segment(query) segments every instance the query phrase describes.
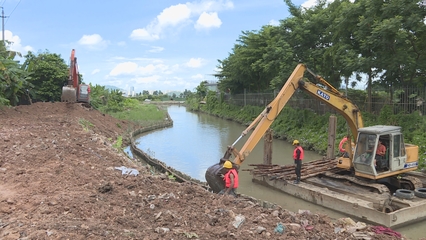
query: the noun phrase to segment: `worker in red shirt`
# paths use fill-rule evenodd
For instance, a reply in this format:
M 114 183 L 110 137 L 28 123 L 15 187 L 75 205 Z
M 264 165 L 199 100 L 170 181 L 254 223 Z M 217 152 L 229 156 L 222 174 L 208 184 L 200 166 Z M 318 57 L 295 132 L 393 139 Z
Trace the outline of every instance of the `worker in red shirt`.
M 378 168 L 378 170 L 383 170 L 386 166 L 387 168 L 387 163 L 385 162 L 386 146 L 382 144 L 382 141 L 383 140 L 379 139 L 377 148 L 375 156 L 375 164 Z
M 304 151 L 300 144 L 298 140 L 294 140 L 293 143 L 294 147 L 295 146 L 293 154 L 293 156 L 295 167 L 296 179 L 294 182 L 295 184 L 299 184 L 300 183 L 301 175 L 301 171 L 302 161 L 304 157 Z
M 348 153 L 346 152 L 345 145 L 350 137 L 351 136 L 347 135 L 340 141 L 339 146 L 339 150 L 341 153 L 343 157 L 349 157 Z

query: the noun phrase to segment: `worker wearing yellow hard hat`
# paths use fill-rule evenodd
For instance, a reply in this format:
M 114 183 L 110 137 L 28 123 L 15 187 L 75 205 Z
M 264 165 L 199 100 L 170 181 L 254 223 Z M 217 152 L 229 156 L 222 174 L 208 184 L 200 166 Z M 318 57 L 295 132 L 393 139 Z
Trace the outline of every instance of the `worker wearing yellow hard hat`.
M 221 194 L 227 194 L 231 195 L 235 197 L 237 196 L 236 190 L 238 187 L 239 183 L 239 179 L 237 170 L 233 167 L 233 165 L 231 161 L 228 160 L 224 162 L 223 167 L 224 171 L 227 171 L 224 175 L 225 188 L 218 193 Z
M 298 140 L 294 140 L 292 145 L 294 145 L 295 146 L 293 154 L 293 156 L 295 167 L 296 180 L 294 182 L 295 184 L 299 184 L 300 183 L 301 175 L 301 171 L 302 161 L 304 157 L 304 151 L 300 144 Z
M 231 161 L 227 160 L 229 161 L 225 161 L 225 164 L 224 162 L 223 167 L 227 169 L 231 169 L 232 168 L 232 164 Z

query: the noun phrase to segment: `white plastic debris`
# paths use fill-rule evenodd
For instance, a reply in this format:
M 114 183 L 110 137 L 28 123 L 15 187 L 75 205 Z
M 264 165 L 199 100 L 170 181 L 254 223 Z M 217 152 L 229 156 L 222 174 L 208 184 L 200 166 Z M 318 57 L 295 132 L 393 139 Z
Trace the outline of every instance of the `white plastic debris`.
M 235 228 L 239 228 L 239 227 L 245 220 L 245 216 L 244 216 L 240 214 L 239 214 L 235 217 L 235 221 L 232 222 L 234 223 L 232 223 Z
M 115 167 L 115 169 L 120 170 L 122 171 L 122 175 L 130 175 L 137 176 L 139 175 L 139 171 L 135 169 L 129 168 L 122 166 L 120 167 Z

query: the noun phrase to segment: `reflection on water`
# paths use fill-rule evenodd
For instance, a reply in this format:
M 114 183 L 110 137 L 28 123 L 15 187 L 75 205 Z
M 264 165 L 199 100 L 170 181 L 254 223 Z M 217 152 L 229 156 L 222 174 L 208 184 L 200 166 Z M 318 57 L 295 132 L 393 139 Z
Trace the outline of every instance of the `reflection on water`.
M 204 174 L 208 167 L 218 162 L 225 152 L 228 145 L 231 145 L 241 134 L 245 127 L 234 122 L 225 120 L 205 114 L 199 114 L 187 111 L 185 107 L 179 106 L 169 106 L 168 111 L 173 121 L 173 127 L 158 130 L 141 135 L 136 141 L 137 147 L 153 157 L 162 161 L 169 166 L 174 168 L 196 179 L 205 181 Z M 314 212 L 326 214 L 332 218 L 346 217 L 341 214 L 272 189 L 252 182 L 251 177 L 248 171 L 240 171 L 240 186 L 238 191 L 247 195 L 278 204 L 284 208 L 294 211 L 301 209 L 308 209 Z M 293 164 L 292 155 L 294 147 L 289 143 L 279 140 L 274 140 L 272 159 L 273 164 Z M 250 169 L 249 164 L 259 163 L 263 163 L 263 138 L 241 165 L 241 169 Z M 423 231 L 420 229 L 426 227 L 426 221 L 398 229 L 405 235 L 413 239 L 421 238 Z M 323 157 L 311 151 L 305 151 L 305 161 L 317 160 Z M 242 147 L 248 136 L 240 140 L 235 146 L 238 150 Z

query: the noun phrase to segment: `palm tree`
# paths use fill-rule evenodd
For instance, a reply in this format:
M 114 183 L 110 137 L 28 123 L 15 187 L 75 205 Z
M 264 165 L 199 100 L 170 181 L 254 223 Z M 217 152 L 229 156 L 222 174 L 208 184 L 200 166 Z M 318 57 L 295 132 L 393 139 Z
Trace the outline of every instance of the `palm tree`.
M 14 60 L 16 56 L 22 56 L 19 52 L 8 50 L 7 45 L 5 44 L 10 44 L 10 42 L 5 41 L 0 43 L 0 105 L 9 105 L 16 106 L 22 98 L 28 97 L 30 101 L 30 97 L 29 97 L 31 85 L 27 80 L 29 79 L 29 67 L 21 66 L 18 61 Z

